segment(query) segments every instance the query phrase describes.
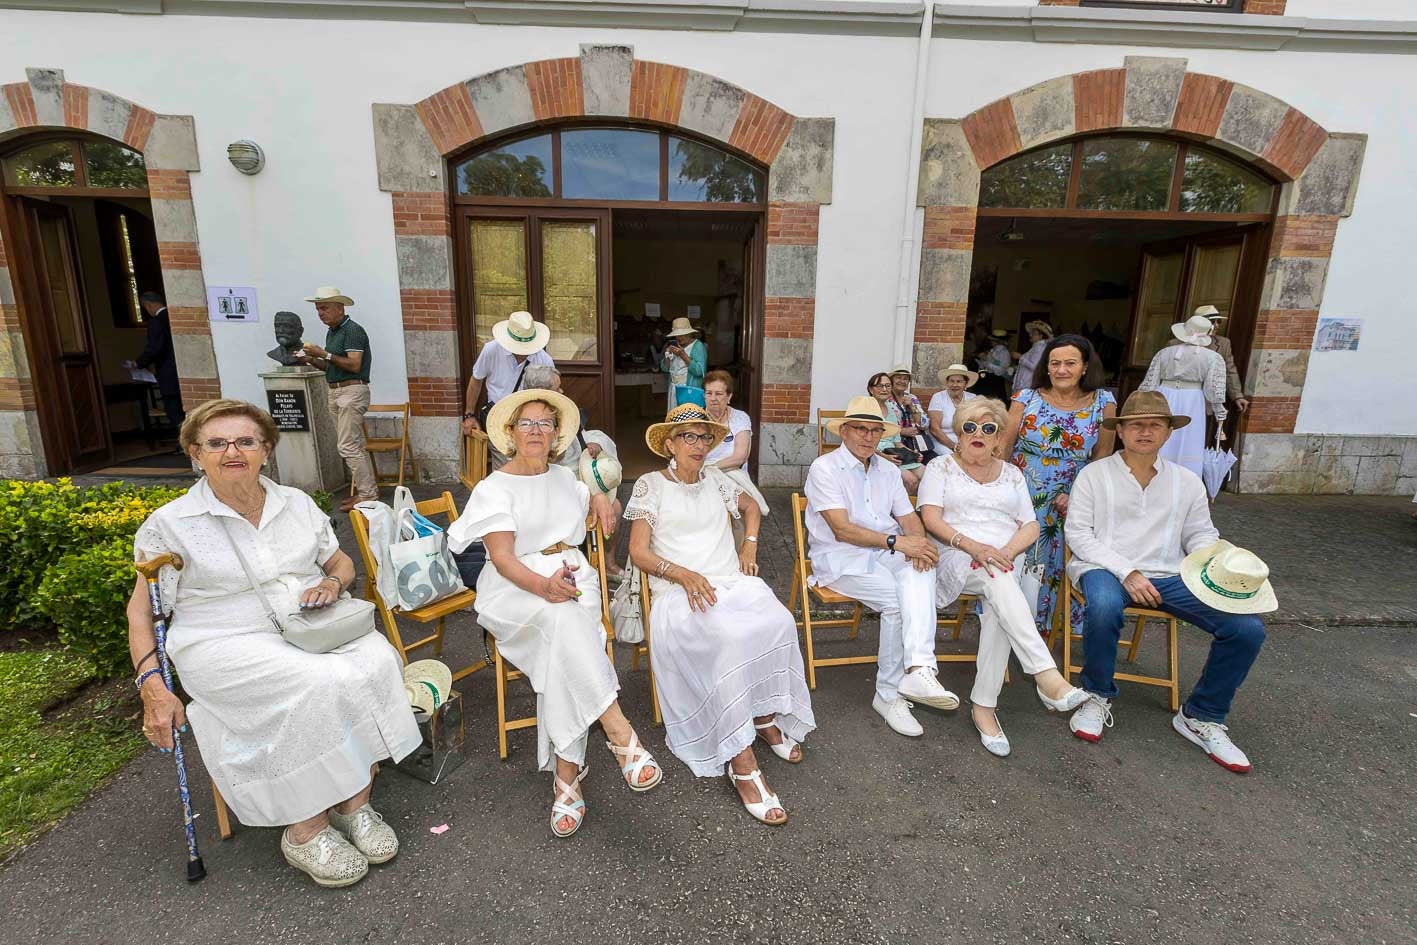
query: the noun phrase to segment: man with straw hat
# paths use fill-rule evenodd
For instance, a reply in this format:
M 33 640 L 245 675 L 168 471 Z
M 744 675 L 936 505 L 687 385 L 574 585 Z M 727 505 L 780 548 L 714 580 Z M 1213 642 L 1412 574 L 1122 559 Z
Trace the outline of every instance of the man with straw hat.
M 1096 743 L 1113 723 L 1112 702 L 1118 694 L 1114 673 L 1124 607 L 1139 606 L 1163 610 L 1209 633 L 1214 638 L 1201 677 L 1172 724 L 1174 730 L 1228 770 L 1241 773 L 1251 770 L 1249 758 L 1230 740 L 1224 723 L 1234 696 L 1257 657 L 1266 635 L 1259 615 L 1278 609 L 1266 564 L 1253 553 L 1221 540 L 1211 520 L 1207 494 L 1200 477 L 1158 455 L 1172 432 L 1191 423 L 1191 418 L 1174 415 L 1165 397 L 1154 391 L 1133 392 L 1116 417 L 1102 420 L 1103 427 L 1116 430 L 1123 450 L 1084 467 L 1073 484 L 1064 533 L 1072 554 L 1067 576 L 1086 598 L 1083 669 L 1079 683 L 1091 696 L 1070 719 L 1070 728 L 1079 738 Z
M 1207 408 L 1215 415 L 1218 425 L 1217 440 L 1224 440 L 1226 374 L 1224 361 L 1212 346 L 1212 324 L 1204 315 L 1194 315 L 1185 322 L 1172 325 L 1170 329 L 1180 344 L 1163 348 L 1154 356 L 1138 391 L 1160 391 L 1174 413 L 1189 417 L 1196 425 L 1183 434 L 1169 438 L 1161 454 L 1200 476 L 1206 446 L 1205 419 Z
M 874 396 L 852 398 L 842 417 L 827 421 L 828 430 L 841 438 L 843 446 L 814 460 L 805 485 L 813 584 L 829 588 L 858 601 L 880 614 L 878 669 L 873 708 L 897 734 L 915 737 L 924 733 L 911 711 L 911 703 L 921 703 L 939 709 L 957 709 L 959 698 L 938 683 L 935 649 L 935 567 L 939 554 L 906 494 L 899 468 L 876 454 L 882 437 L 898 433 L 899 427 L 887 419 Z
M 1203 305 L 1196 309 L 1192 315 L 1204 317 L 1212 323 L 1211 346 L 1224 360 L 1226 368 L 1226 398 L 1235 404 L 1237 410 L 1242 413 L 1247 410 L 1248 401 L 1243 395 L 1243 389 L 1235 362 L 1232 343 L 1227 336 L 1219 334 L 1220 322 L 1227 319 L 1214 305 Z M 1168 342 L 1168 347 L 1185 343 L 1177 338 Z
M 370 404 L 371 353 L 367 332 L 346 314 L 346 308 L 354 306 L 354 300 L 333 286 L 323 286 L 304 301 L 314 303 L 319 318 L 328 330 L 324 346 L 306 342 L 295 356 L 297 360 L 323 370 L 332 393 L 330 400 L 335 419 L 338 451 L 349 469 L 354 487 L 354 494 L 341 500 L 337 508 L 347 512 L 360 502 L 377 500 L 378 492 L 372 460 L 368 452 L 363 427 L 363 418 Z
M 482 429 L 477 405 L 485 384 L 488 403 L 482 415 L 498 400 L 522 388 L 523 373 L 529 365 L 554 366 L 554 362 L 545 349 L 550 338 L 550 330 L 545 324 L 534 321 L 529 312 L 519 311 L 493 326 L 491 339 L 484 344 L 476 360 L 466 388 L 462 430 L 465 436 Z

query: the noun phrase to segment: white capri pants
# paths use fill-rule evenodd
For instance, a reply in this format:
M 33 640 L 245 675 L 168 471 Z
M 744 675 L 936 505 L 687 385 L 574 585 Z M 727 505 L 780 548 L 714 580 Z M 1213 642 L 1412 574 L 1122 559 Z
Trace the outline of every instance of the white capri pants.
M 997 573 L 991 578 L 984 568 L 969 571 L 963 593 L 978 595 L 982 604 L 980 641 L 977 655 L 976 678 L 970 697 L 972 704 L 995 709 L 1002 686 L 1010 650 L 1016 653 L 1025 673 L 1033 675 L 1056 667 L 1051 653 L 1036 626 L 1033 609 L 1029 606 L 1018 581 L 1019 570 Z

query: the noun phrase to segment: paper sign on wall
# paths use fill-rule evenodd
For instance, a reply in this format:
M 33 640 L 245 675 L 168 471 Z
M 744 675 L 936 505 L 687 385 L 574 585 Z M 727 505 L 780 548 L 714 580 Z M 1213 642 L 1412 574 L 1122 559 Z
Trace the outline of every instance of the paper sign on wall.
M 659 303 L 655 302 L 645 302 L 645 317 L 650 318 L 657 319 L 661 317 L 661 307 Z
M 1314 352 L 1356 351 L 1359 346 L 1363 320 L 1351 318 L 1319 318 L 1312 348 Z
M 246 322 L 253 323 L 258 321 L 257 293 L 255 287 L 208 286 L 208 299 L 209 317 L 212 322 Z

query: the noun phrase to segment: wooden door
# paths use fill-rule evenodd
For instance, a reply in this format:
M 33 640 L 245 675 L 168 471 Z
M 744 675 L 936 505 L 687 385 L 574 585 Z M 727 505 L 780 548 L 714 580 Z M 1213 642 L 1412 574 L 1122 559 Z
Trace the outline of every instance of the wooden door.
M 102 387 L 83 288 L 73 222 L 67 208 L 40 201 L 22 199 L 32 253 L 29 273 L 35 290 L 31 296 L 49 341 L 49 367 L 56 382 L 51 389 L 56 398 L 50 426 L 61 434 L 61 455 L 56 455 L 61 470 L 80 471 L 109 463 L 113 457 Z
M 1168 243 L 1144 247 L 1125 357 L 1118 385 L 1118 399 L 1122 400 L 1140 384 L 1153 356 L 1172 338 L 1171 325 L 1175 323 L 1181 310 L 1183 279 L 1186 262 L 1186 246 Z
M 743 249 L 742 322 L 741 336 L 736 351 L 738 358 L 738 374 L 733 403 L 749 414 L 756 434 L 748 464 L 749 474 L 756 479 L 760 458 L 765 448 L 765 438 L 761 424 L 761 370 L 764 342 L 763 308 L 764 304 L 763 280 L 765 249 L 761 216 L 754 221 L 752 235 L 745 242 Z

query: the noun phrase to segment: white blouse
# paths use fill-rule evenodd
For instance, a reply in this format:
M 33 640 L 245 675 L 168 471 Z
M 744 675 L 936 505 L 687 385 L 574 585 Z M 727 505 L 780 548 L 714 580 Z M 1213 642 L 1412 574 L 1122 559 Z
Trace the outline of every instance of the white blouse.
M 744 434 L 751 436 L 752 430 L 751 420 L 746 412 L 730 407 L 727 424 L 730 433 L 706 455 L 705 465 L 715 465 L 726 459 L 733 453 L 738 436 Z
M 948 435 L 954 437 L 952 426 L 953 417 L 958 407 L 968 400 L 975 399 L 978 395 L 965 391 L 958 406 L 951 398 L 947 390 L 941 390 L 932 397 L 927 408 L 927 412 L 941 412 L 940 428 Z
M 578 547 L 585 539 L 585 523 L 589 502 L 589 489 L 569 469 L 553 464 L 542 474 L 535 476 L 513 475 L 500 470 L 491 473 L 475 487 L 461 515 L 448 529 L 449 548 L 459 553 L 475 540 L 493 532 L 513 532 L 515 536 L 515 555 L 520 558 L 560 543 Z
M 687 486 L 670 481 L 658 470 L 638 478 L 624 512 L 626 520 L 647 520 L 653 532 L 651 546 L 655 554 L 677 565 L 699 573 L 711 581 L 728 579 L 739 575 L 739 565 L 728 517 L 739 518 L 737 497 L 743 490 L 717 467 L 704 465 L 699 482 Z M 674 583 L 649 574 L 652 592 L 660 595 L 673 587 Z
M 1004 461 L 1000 474 L 989 483 L 980 483 L 961 468 L 952 455 L 947 454 L 929 462 L 918 490 L 918 504 L 940 507 L 944 522 L 970 539 L 1000 548 L 1007 544 L 1024 524 L 1035 521 L 1035 513 L 1028 488 L 1020 469 Z M 947 604 L 957 598 L 974 563 L 972 557 L 963 551 L 951 548 L 936 540 L 941 555 L 937 566 L 939 603 Z
M 1226 389 L 1226 367 L 1223 357 L 1211 347 L 1187 343 L 1162 348 L 1154 357 L 1138 390 L 1155 391 L 1163 387 L 1200 388 L 1218 421 L 1223 423 L 1228 414 L 1224 405 Z

